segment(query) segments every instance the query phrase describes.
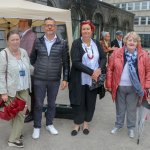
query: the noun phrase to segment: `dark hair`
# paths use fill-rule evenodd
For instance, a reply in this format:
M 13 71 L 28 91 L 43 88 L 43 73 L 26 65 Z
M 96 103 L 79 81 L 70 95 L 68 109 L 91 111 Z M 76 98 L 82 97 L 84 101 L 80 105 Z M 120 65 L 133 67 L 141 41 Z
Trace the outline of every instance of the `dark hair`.
M 18 30 L 17 30 L 12 30 L 8 32 L 7 35 L 7 41 L 8 41 L 10 36 L 14 34 L 18 34 L 20 38 L 20 35 Z
M 49 17 L 48 17 L 44 19 L 44 22 L 48 20 L 53 21 L 54 21 L 55 24 L 56 22 L 53 18 Z
M 33 26 L 32 25 L 32 19 L 27 19 L 29 27 Z
M 80 25 L 81 29 L 83 25 L 88 24 L 91 28 L 92 32 L 94 32 L 95 28 L 95 27 L 91 20 L 84 20 L 86 21 L 82 21 Z

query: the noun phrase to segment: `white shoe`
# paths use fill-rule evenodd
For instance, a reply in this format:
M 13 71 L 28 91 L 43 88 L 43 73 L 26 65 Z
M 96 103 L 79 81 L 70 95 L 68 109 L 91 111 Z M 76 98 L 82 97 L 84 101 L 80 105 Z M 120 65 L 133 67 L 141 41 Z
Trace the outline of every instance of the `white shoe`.
M 134 130 L 133 129 L 129 129 L 128 132 L 128 134 L 130 138 L 134 138 L 135 137 L 134 132 Z
M 32 138 L 34 139 L 38 139 L 40 136 L 40 128 L 34 128 L 33 131 Z
M 56 135 L 58 134 L 58 132 L 53 125 L 50 125 L 46 126 L 46 128 L 51 134 Z
M 115 134 L 120 131 L 120 128 L 114 127 L 111 131 L 112 134 Z

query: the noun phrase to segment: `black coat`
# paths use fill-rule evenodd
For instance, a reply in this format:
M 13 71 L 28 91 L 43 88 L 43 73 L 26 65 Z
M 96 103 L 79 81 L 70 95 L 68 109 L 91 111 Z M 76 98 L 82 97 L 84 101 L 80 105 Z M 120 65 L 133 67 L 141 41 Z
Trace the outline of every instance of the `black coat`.
M 113 40 L 111 43 L 111 47 L 115 46 L 116 47 L 120 48 L 119 45 L 118 41 L 117 40 L 117 39 Z M 124 44 L 122 40 L 122 48 Z
M 57 36 L 56 42 L 52 45 L 49 57 L 47 51 L 47 50 L 45 42 L 44 37 L 43 37 L 36 39 L 36 40 L 34 44 L 32 52 L 30 56 L 30 61 L 33 66 L 34 64 L 34 78 L 41 80 L 51 80 L 56 81 L 60 80 L 61 76 L 62 66 L 63 68 L 63 80 L 68 81 L 70 69 L 70 63 L 69 56 L 68 47 L 67 43 L 63 40 L 60 40 Z
M 81 72 L 87 73 L 87 74 L 91 75 L 93 74 L 93 70 L 86 66 L 82 63 L 82 58 L 85 52 L 82 47 L 82 41 L 80 37 L 79 39 L 75 40 L 72 45 L 71 52 L 71 56 L 72 64 L 70 76 L 69 87 L 69 91 L 70 103 L 76 105 L 80 105 L 81 99 L 82 101 L 82 96 L 81 91 L 82 93 L 81 76 Z M 101 49 L 100 45 L 98 41 L 94 40 L 95 44 L 96 43 L 99 53 L 100 58 L 99 59 L 99 65 L 103 72 L 105 71 L 106 67 L 106 56 L 102 49 Z

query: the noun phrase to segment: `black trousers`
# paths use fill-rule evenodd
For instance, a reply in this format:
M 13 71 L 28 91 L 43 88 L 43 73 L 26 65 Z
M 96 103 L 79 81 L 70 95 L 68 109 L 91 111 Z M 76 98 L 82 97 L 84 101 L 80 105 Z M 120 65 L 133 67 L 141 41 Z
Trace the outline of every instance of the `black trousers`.
M 31 108 L 30 112 L 33 116 L 34 110 L 35 99 L 34 86 L 34 78 L 35 77 L 31 76 L 31 88 L 32 92 L 30 93 L 29 94 L 31 98 L 31 107 L 30 110 Z
M 92 120 L 94 114 L 96 102 L 97 93 L 97 89 L 91 91 L 90 92 L 89 87 L 88 85 L 84 85 L 83 84 L 81 93 L 82 95 L 82 99 L 80 105 L 72 105 L 73 115 L 73 119 L 75 124 L 82 124 L 84 121 L 89 122 Z

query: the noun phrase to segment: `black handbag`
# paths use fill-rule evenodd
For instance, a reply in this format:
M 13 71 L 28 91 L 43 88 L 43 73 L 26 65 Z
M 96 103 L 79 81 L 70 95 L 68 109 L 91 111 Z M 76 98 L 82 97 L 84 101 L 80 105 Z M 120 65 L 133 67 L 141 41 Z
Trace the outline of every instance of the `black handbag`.
M 92 80 L 92 85 L 90 86 L 89 87 L 90 90 L 93 90 L 102 86 L 103 84 L 104 86 L 105 77 L 106 79 L 106 74 L 101 74 L 98 79 L 97 82 L 94 80 Z
M 99 99 L 102 99 L 105 95 L 106 91 L 104 85 L 101 85 L 98 89 Z
M 56 107 L 55 118 L 72 119 L 73 119 L 72 107 L 70 105 L 62 104 L 56 104 Z M 43 112 L 45 112 L 46 114 L 47 109 L 47 105 L 46 105 L 44 106 L 43 107 Z

